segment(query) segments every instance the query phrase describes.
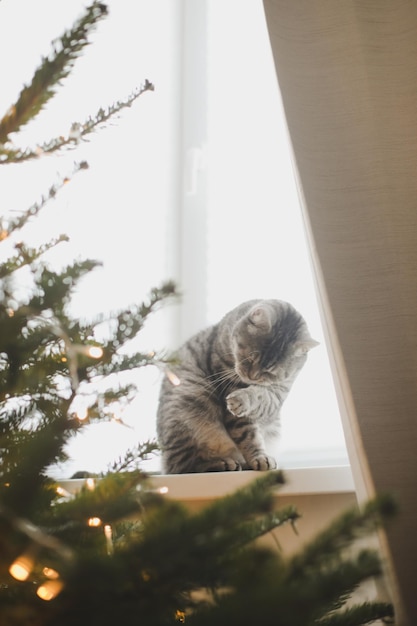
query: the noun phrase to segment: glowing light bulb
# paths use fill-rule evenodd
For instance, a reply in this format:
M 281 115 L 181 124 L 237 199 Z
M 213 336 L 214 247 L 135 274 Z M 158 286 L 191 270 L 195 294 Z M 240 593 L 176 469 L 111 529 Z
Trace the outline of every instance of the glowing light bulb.
M 83 408 L 78 409 L 76 413 L 76 417 L 81 421 L 85 420 L 86 419 L 88 415 L 88 411 L 86 407 L 81 407 Z
M 164 486 L 158 489 L 158 493 L 163 494 L 165 494 L 169 492 L 169 488 L 166 486 Z
M 103 356 L 103 349 L 97 346 L 90 346 L 89 348 L 88 346 L 87 353 L 89 357 L 97 359 L 100 358 Z
M 13 562 L 9 568 L 9 572 L 14 579 L 21 581 L 27 580 L 34 566 L 34 562 L 31 556 L 25 555 L 21 555 Z
M 107 554 L 109 555 L 113 554 L 114 549 L 112 537 L 113 534 L 111 525 L 105 525 L 104 528 L 104 533 L 106 540 Z
M 48 567 L 44 567 L 42 571 L 44 575 L 45 576 L 50 579 L 55 580 L 59 578 L 59 574 L 57 571 L 52 568 Z
M 62 581 L 58 579 L 54 580 L 49 580 L 44 583 L 40 586 L 38 588 L 36 592 L 39 598 L 45 601 L 50 601 L 56 597 L 60 593 L 64 586 Z
M 104 528 L 104 532 L 105 536 L 107 539 L 111 539 L 112 537 L 112 530 L 111 525 L 105 525 Z
M 56 491 L 57 494 L 62 497 L 69 497 L 71 494 L 66 490 L 62 487 L 61 486 L 57 486 Z
M 179 377 L 170 370 L 166 370 L 166 375 L 169 381 L 170 381 L 172 385 L 177 386 L 181 384 Z
M 95 480 L 92 478 L 90 477 L 86 479 L 86 486 L 88 490 L 93 491 L 95 488 Z
M 92 517 L 88 519 L 88 526 L 93 527 L 98 527 L 102 524 L 102 520 L 98 517 Z

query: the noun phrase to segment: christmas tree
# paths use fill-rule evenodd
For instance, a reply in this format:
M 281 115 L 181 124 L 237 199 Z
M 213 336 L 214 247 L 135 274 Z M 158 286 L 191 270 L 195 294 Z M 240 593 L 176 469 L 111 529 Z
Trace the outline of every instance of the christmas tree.
M 373 531 L 396 510 L 390 498 L 380 498 L 360 510 L 347 511 L 299 554 L 288 559 L 261 546 L 257 539 L 283 524 L 295 524 L 299 514 L 292 506 L 275 511 L 272 495 L 285 480 L 282 472 L 268 472 L 243 489 L 194 514 L 154 490 L 150 479 L 141 469 L 141 461 L 158 446 L 155 441 L 140 443 L 95 480 L 90 476 L 77 494 L 68 493 L 50 477 L 49 468 L 65 456 L 65 444 L 90 421 L 106 419 L 120 403 L 128 403 L 138 391 L 133 384 L 121 384 L 120 374 L 155 363 L 167 365 L 165 356 L 128 349 L 148 318 L 166 299 L 176 295 L 176 288 L 170 281 L 152 290 L 144 302 L 86 322 L 69 314 L 69 305 L 79 280 L 98 266 L 96 261 L 82 259 L 58 271 L 44 261 L 45 253 L 66 238 L 62 236 L 35 249 L 18 240 L 0 268 L 0 625 L 144 624 L 163 625 L 186 621 L 191 624 L 274 624 L 297 625 L 364 624 L 393 615 L 392 605 L 375 602 L 346 606 L 351 593 L 363 581 L 382 573 L 378 555 L 369 549 L 352 549 L 355 539 Z M 34 148 L 17 146 L 11 139 L 44 108 L 89 42 L 90 33 L 108 13 L 105 5 L 94 1 L 71 28 L 55 41 L 50 55 L 43 60 L 30 81 L 0 121 L 0 165 L 30 161 L 74 145 L 154 87 L 147 81 L 128 98 L 116 102 L 83 122 L 75 123 L 69 134 L 52 139 Z M 4 246 L 52 201 L 71 177 L 89 168 L 82 160 L 38 201 L 17 216 L 0 219 L 0 243 Z M 79 398 L 88 397 L 88 405 L 79 410 Z M 106 326 L 105 339 L 95 331 Z M 25 289 L 19 289 L 24 275 Z

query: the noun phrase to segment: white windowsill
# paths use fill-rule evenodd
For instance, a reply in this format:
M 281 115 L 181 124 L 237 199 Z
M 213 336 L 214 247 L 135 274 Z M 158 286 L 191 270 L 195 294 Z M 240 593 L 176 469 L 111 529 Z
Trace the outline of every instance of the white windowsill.
M 260 477 L 261 473 L 253 471 L 246 471 L 242 472 L 218 472 L 199 474 L 167 475 L 154 475 L 151 480 L 155 488 L 168 487 L 167 497 L 183 500 L 202 500 L 219 498 L 231 493 L 237 489 L 246 485 Z M 286 484 L 277 488 L 278 493 L 284 495 L 347 493 L 355 491 L 350 466 L 323 467 L 293 468 L 284 470 Z
M 163 475 L 150 475 L 150 482 L 153 488 L 158 489 L 167 488 L 166 497 L 177 500 L 210 500 L 223 497 L 248 484 L 260 476 L 260 472 L 250 471 L 242 472 L 220 472 L 193 474 Z M 338 466 L 314 467 L 304 467 L 283 469 L 286 481 L 285 485 L 276 488 L 279 495 L 304 495 L 344 493 L 354 493 L 355 491 L 351 470 L 348 465 L 336 465 Z M 70 480 L 60 480 L 59 484 L 70 493 L 74 493 L 85 484 L 85 479 L 72 479 Z

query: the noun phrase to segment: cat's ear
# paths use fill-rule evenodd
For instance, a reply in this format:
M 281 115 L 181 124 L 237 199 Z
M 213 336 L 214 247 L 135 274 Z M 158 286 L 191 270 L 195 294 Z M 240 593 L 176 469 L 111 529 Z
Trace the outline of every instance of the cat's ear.
M 249 319 L 252 325 L 262 331 L 267 332 L 271 330 L 272 326 L 272 321 L 269 312 L 266 307 L 259 306 L 250 312 Z M 249 332 L 251 327 L 249 325 Z
M 317 341 L 311 338 L 310 338 L 308 339 L 301 340 L 296 342 L 295 351 L 296 356 L 300 356 L 307 353 L 308 352 L 313 348 L 321 344 Z

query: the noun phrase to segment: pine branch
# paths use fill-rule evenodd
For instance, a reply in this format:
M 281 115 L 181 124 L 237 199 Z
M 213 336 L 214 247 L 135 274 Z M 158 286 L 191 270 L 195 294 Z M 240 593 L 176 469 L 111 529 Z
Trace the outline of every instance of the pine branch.
M 185 589 L 203 587 L 211 587 L 217 581 L 218 585 L 225 580 L 228 568 L 231 567 L 236 547 L 241 547 L 239 533 L 242 520 L 248 521 L 269 511 L 273 502 L 272 488 L 283 483 L 282 471 L 267 473 L 242 489 L 214 503 L 196 515 L 188 516 L 180 509 L 171 503 L 172 511 L 168 512 L 164 507 L 153 512 L 145 521 L 142 542 L 136 547 L 136 557 L 152 572 L 156 567 L 159 578 L 167 583 L 175 577 L 178 584 L 183 584 Z M 249 533 L 245 533 L 244 544 L 249 538 Z M 166 522 L 167 514 L 170 518 L 168 528 Z M 166 559 L 168 553 L 170 558 Z
M 356 559 L 342 562 L 341 566 L 324 575 L 319 572 L 312 572 L 309 578 L 303 576 L 289 580 L 286 575 L 286 560 L 277 558 L 271 553 L 257 549 L 251 549 L 236 558 L 234 577 L 228 581 L 227 593 L 218 594 L 211 605 L 200 603 L 195 613 L 190 615 L 190 622 L 195 626 L 208 626 L 212 624 L 223 626 L 234 623 L 244 626 L 259 624 L 263 626 L 274 626 L 278 624 L 288 626 L 331 626 L 326 621 L 329 608 L 334 608 L 340 598 L 345 599 L 345 589 L 354 589 L 359 582 L 381 571 L 377 555 L 369 552 Z M 340 622 L 345 626 L 358 626 L 372 622 L 375 614 L 381 617 L 392 615 L 392 606 L 380 604 L 373 614 L 371 609 L 352 613 L 351 618 L 360 618 L 361 621 Z M 369 621 L 362 621 L 367 614 Z M 328 615 L 337 615 L 334 611 Z
M 24 305 L 11 312 L 0 307 L 0 320 L 2 331 L 0 338 L 0 349 L 3 354 L 2 368 L 0 379 L 0 401 L 10 396 L 16 403 L 21 401 L 19 397 L 24 396 L 38 398 L 45 394 L 56 393 L 59 398 L 70 389 L 69 385 L 65 386 L 64 379 L 68 377 L 68 364 L 69 358 L 65 350 L 65 346 L 55 330 L 55 324 L 49 310 L 43 311 L 39 308 Z
M 85 396 L 85 403 L 73 413 L 73 417 L 79 419 L 85 424 L 89 424 L 95 421 L 117 423 L 125 427 L 130 428 L 119 415 L 127 405 L 137 397 L 138 390 L 135 384 L 120 386 L 116 389 L 107 389 L 103 392 L 89 388 L 87 377 L 87 386 L 78 390 L 77 395 L 78 398 Z M 120 458 L 120 469 L 115 471 L 123 471 L 127 470 L 127 464 L 126 467 Z M 140 450 L 140 445 L 138 445 L 138 455 Z M 119 466 L 118 462 L 115 466 Z
M 67 321 L 64 311 L 65 307 L 69 302 L 73 291 L 78 281 L 101 264 L 97 261 L 90 259 L 85 259 L 73 263 L 62 269 L 59 273 L 52 270 L 45 266 L 38 267 L 37 276 L 37 291 L 31 299 L 28 305 L 28 312 L 32 311 L 32 317 L 38 313 L 49 309 L 54 312 L 54 319 Z
M 145 92 L 154 90 L 154 87 L 147 79 L 144 84 L 137 89 L 123 101 L 118 101 L 105 109 L 100 109 L 94 117 L 89 117 L 84 123 L 74 123 L 67 137 L 61 136 L 50 140 L 38 146 L 34 149 L 28 148 L 24 149 L 9 147 L 6 145 L 0 145 L 0 164 L 14 163 L 18 163 L 38 158 L 42 155 L 46 155 L 54 153 L 66 148 L 72 148 L 76 147 L 82 138 L 90 134 L 124 109 L 131 107 L 135 100 L 139 98 Z
M 39 509 L 39 503 L 42 499 L 43 488 L 48 480 L 45 475 L 45 471 L 49 466 L 63 457 L 63 447 L 77 427 L 77 423 L 67 418 L 68 408 L 72 401 L 72 397 L 65 399 L 54 398 L 42 399 L 37 402 L 38 424 L 32 431 L 26 431 L 24 439 L 18 438 L 15 444 L 15 451 L 18 456 L 18 462 L 17 466 L 8 465 L 8 471 L 3 474 L 9 486 L 3 493 L 3 502 L 18 515 L 29 517 Z M 14 442 L 10 441 L 9 446 Z M 48 419 L 43 419 L 46 415 Z
M 100 2 L 95 2 L 86 9 L 85 13 L 74 25 L 71 30 L 65 32 L 53 45 L 53 51 L 49 58 L 43 58 L 40 66 L 35 72 L 30 84 L 23 88 L 16 102 L 0 121 L 0 144 L 7 143 L 10 134 L 18 131 L 31 120 L 35 118 L 49 100 L 55 95 L 56 89 L 64 78 L 68 76 L 76 60 L 84 49 L 89 43 L 88 36 L 99 20 L 107 14 L 107 6 Z M 4 163 L 4 153 L 0 159 Z
M 144 475 L 139 471 L 109 474 L 96 482 L 94 489 L 83 487 L 76 497 L 60 504 L 53 516 L 54 525 L 65 527 L 71 521 L 78 522 L 84 526 L 88 518 L 97 516 L 105 523 L 111 523 L 127 517 L 133 512 L 141 512 L 137 488 L 144 480 Z
M 149 315 L 155 313 L 168 298 L 178 295 L 175 284 L 171 281 L 166 281 L 161 286 L 152 289 L 146 301 L 138 305 L 131 306 L 117 313 L 112 315 L 113 320 L 115 317 L 116 327 L 112 336 L 107 342 L 106 347 L 110 347 L 116 349 L 125 342 L 127 337 L 134 338 L 142 329 Z M 103 317 L 100 321 L 104 321 Z
M 37 216 L 44 206 L 50 201 L 55 199 L 60 190 L 70 182 L 75 174 L 83 170 L 88 169 L 88 164 L 84 161 L 75 164 L 72 173 L 62 178 L 50 187 L 46 195 L 43 195 L 39 201 L 34 203 L 17 217 L 7 218 L 0 217 L 0 241 L 4 240 L 14 232 L 20 230 L 26 225 L 29 219 Z
M 2 389 L 0 404 L 0 448 L 6 451 L 7 445 L 7 437 L 9 437 L 12 432 L 18 435 L 18 430 L 23 422 L 26 421 L 28 415 L 32 414 L 36 408 L 36 400 L 30 396 L 23 396 L 17 399 L 13 398 L 11 401 L 10 398 L 5 399 L 5 394 Z M 2 445 L 2 437 L 5 436 L 5 446 Z M 4 461 L 4 452 L 0 456 Z
M 94 118 L 90 117 L 80 126 L 80 135 L 81 137 L 92 132 L 94 130 L 99 126 L 105 123 L 110 119 L 126 108 L 130 108 L 135 101 L 145 92 L 154 90 L 154 85 L 146 79 L 144 84 L 131 93 L 126 99 L 117 101 L 105 109 L 100 109 Z
M 122 458 L 120 457 L 111 463 L 108 468 L 108 472 L 117 473 L 129 471 L 138 469 L 141 463 L 147 460 L 149 456 L 153 454 L 159 450 L 159 445 L 156 439 L 152 439 L 139 443 L 134 449 L 132 448 L 126 451 Z
M 341 608 L 359 585 L 368 579 L 379 576 L 381 572 L 381 565 L 378 553 L 363 549 L 356 557 L 347 558 L 324 571 L 319 569 L 312 571 L 307 570 L 301 575 L 292 575 L 287 581 L 286 587 L 290 597 L 297 598 L 303 608 L 298 615 L 298 619 L 304 615 L 306 623 L 314 623 L 317 618 L 333 610 Z
M 288 506 L 265 515 L 261 519 L 248 522 L 240 525 L 237 540 L 241 546 L 245 545 L 283 525 L 289 523 L 293 526 L 300 517 L 300 515 L 293 505 L 288 505 Z
M 296 576 L 300 572 L 313 568 L 325 567 L 333 560 L 340 557 L 341 551 L 356 539 L 375 530 L 382 522 L 394 516 L 396 512 L 396 504 L 390 496 L 381 496 L 367 504 L 362 511 L 355 508 L 338 518 L 309 544 L 305 551 L 293 557 L 289 566 L 290 575 Z
M 133 355 L 112 355 L 111 360 L 106 361 L 106 349 L 104 352 L 104 360 L 94 364 L 89 374 L 94 377 L 108 376 L 112 374 L 125 372 L 144 367 L 148 365 L 154 365 L 158 362 L 155 358 L 154 353 L 143 353 L 137 352 Z M 86 370 L 83 368 L 81 379 L 85 379 Z
M 381 619 L 386 623 L 395 623 L 390 618 L 394 618 L 394 611 L 392 605 L 387 603 L 381 603 L 377 602 L 373 603 L 365 602 L 365 603 L 348 608 L 342 611 L 333 613 L 317 621 L 317 626 L 360 626 L 368 624 Z
M 10 258 L 5 262 L 0 264 L 0 279 L 7 277 L 13 272 L 27 265 L 31 264 L 45 254 L 49 250 L 56 246 L 61 242 L 68 241 L 68 237 L 65 235 L 60 235 L 60 236 L 37 248 L 26 247 L 23 243 L 16 244 L 15 247 L 18 251 L 16 255 Z

